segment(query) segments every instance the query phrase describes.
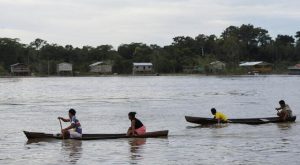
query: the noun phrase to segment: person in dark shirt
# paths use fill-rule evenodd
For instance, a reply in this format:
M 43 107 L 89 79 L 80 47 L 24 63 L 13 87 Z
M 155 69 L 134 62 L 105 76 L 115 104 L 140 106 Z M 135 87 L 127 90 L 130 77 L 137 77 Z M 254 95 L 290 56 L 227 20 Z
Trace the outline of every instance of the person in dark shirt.
M 135 118 L 136 112 L 129 112 L 128 116 L 130 121 L 131 121 L 131 128 L 130 126 L 127 132 L 127 136 L 132 136 L 141 135 L 146 133 L 146 128 L 143 124 L 139 119 Z
M 286 104 L 284 100 L 280 100 L 279 103 L 280 107 L 275 109 L 279 112 L 277 114 L 280 118 L 280 119 L 284 121 L 293 116 L 292 114 L 292 110 L 290 109 L 289 105 Z

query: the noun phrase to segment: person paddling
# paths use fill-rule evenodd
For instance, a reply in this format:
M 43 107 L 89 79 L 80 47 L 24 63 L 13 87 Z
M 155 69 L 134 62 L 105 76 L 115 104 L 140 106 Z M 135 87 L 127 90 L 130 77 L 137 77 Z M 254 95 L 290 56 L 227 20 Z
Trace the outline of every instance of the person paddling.
M 292 110 L 290 109 L 289 105 L 286 104 L 284 100 L 281 100 L 279 101 L 280 107 L 275 109 L 278 111 L 277 116 L 278 116 L 284 121 L 289 118 L 293 116 L 292 114 Z M 280 110 L 282 111 L 279 111 Z
M 136 112 L 129 112 L 128 115 L 129 119 L 131 122 L 131 128 L 130 126 L 127 132 L 127 136 L 132 136 L 141 135 L 146 133 L 146 128 L 143 124 L 139 119 L 135 118 Z
M 69 112 L 69 119 L 66 119 L 62 117 L 58 117 L 58 119 L 63 121 L 66 122 L 70 122 L 71 124 L 71 125 L 61 130 L 62 133 L 64 138 L 81 138 L 82 136 L 82 130 L 81 125 L 79 121 L 76 117 L 75 114 L 76 116 L 76 111 L 74 109 L 70 109 Z
M 215 117 L 213 118 L 218 120 L 218 123 L 225 122 L 227 122 L 227 116 L 220 112 L 217 112 L 215 108 L 213 108 L 212 107 L 211 112 L 214 116 Z

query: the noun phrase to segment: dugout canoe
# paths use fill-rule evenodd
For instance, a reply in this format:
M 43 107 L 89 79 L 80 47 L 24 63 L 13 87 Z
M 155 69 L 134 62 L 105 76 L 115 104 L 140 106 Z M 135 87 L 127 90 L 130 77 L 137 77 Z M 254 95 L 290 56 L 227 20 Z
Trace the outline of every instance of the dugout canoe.
M 258 124 L 275 123 L 293 122 L 296 120 L 296 116 L 293 116 L 284 121 L 282 120 L 278 117 L 274 117 L 256 118 L 250 118 L 232 119 L 228 119 L 228 122 L 226 123 L 231 123 L 248 124 Z M 185 116 L 186 121 L 191 123 L 198 124 L 206 125 L 209 124 L 216 124 L 217 122 L 217 120 L 216 119 L 200 117 Z
M 167 137 L 168 135 L 168 130 L 161 130 L 163 131 L 148 132 L 142 135 L 132 136 L 126 136 L 126 134 L 84 134 L 83 133 L 82 138 L 76 138 L 76 140 L 93 140 L 110 139 L 129 138 L 152 138 Z M 28 140 L 35 139 L 61 139 L 63 138 L 59 135 L 61 134 L 53 134 L 38 132 L 33 132 L 23 131 Z

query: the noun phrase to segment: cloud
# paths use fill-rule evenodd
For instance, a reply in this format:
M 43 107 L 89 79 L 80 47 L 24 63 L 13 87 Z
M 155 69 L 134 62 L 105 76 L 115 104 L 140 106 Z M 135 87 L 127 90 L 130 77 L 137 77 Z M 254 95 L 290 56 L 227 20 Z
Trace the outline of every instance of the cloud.
M 53 43 L 63 44 L 61 45 L 70 44 L 77 46 L 90 45 L 95 46 L 103 44 L 111 44 L 116 47 L 122 43 L 141 42 L 152 44 L 166 45 L 171 43 L 173 37 L 182 35 L 195 37 L 199 34 L 213 34 L 220 35 L 225 28 L 231 25 L 239 26 L 244 23 L 250 23 L 268 30 L 274 36 L 279 33 L 292 35 L 297 31 L 300 24 L 300 13 L 297 8 L 300 4 L 297 0 L 284 1 L 280 0 L 225 0 L 121 0 L 13 0 L 0 0 L 0 36 L 5 37 L 20 38 L 23 42 L 28 43 L 32 41 L 36 38 L 41 38 Z

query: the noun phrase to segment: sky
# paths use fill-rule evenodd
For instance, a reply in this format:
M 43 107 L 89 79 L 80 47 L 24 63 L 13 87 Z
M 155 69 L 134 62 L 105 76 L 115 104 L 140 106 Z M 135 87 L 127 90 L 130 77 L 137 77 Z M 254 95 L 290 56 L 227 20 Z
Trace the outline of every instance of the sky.
M 266 29 L 272 37 L 276 37 L 278 34 L 293 35 L 300 30 L 300 12 L 299 8 L 300 4 L 300 0 L 0 0 L 0 37 L 19 38 L 22 43 L 28 44 L 38 38 L 45 40 L 49 43 L 56 43 L 60 45 L 65 45 L 70 44 L 74 46 L 81 47 L 86 45 L 93 46 L 97 46 L 107 44 L 113 45 L 115 48 L 121 44 L 128 44 L 134 42 L 140 42 L 148 44 L 156 44 L 162 46 L 171 44 L 175 36 L 186 36 L 195 37 L 200 34 L 210 35 L 214 34 L 218 36 L 230 25 L 239 26 L 243 24 L 249 24 Z

